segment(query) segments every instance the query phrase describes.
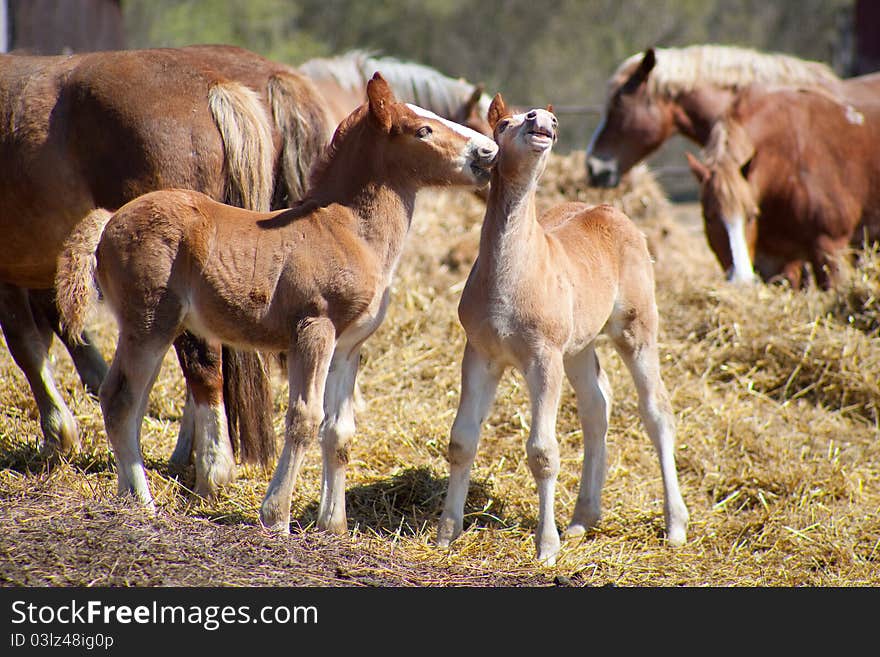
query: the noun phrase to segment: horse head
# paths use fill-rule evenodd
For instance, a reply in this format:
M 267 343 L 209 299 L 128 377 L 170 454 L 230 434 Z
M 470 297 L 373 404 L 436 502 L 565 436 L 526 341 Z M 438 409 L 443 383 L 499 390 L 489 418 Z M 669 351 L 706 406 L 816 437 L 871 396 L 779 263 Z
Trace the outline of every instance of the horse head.
M 550 152 L 558 137 L 558 121 L 552 110 L 552 104 L 545 109 L 534 108 L 520 114 L 509 109 L 499 92 L 493 99 L 487 115 L 488 125 L 492 128 L 494 137 L 499 146 L 498 162 L 495 170 L 497 175 L 511 182 L 523 177 L 522 184 L 537 179 L 544 170 Z
M 622 175 L 662 144 L 674 128 L 671 110 L 657 102 L 648 83 L 650 75 L 656 64 L 655 51 L 649 48 L 641 59 L 630 58 L 611 80 L 602 118 L 592 136 L 586 152 L 588 181 L 591 185 L 599 187 L 613 187 L 619 184 Z
M 689 165 L 700 186 L 700 197 L 707 241 L 729 280 L 735 282 L 751 282 L 755 280 L 754 266 L 758 233 L 758 222 L 759 208 L 747 177 L 753 154 L 748 141 L 743 141 L 744 133 L 737 139 L 738 130 L 733 130 L 734 140 L 727 131 L 736 126 L 718 123 L 713 131 L 712 139 L 706 149 L 706 163 L 702 162 L 690 153 L 686 153 Z

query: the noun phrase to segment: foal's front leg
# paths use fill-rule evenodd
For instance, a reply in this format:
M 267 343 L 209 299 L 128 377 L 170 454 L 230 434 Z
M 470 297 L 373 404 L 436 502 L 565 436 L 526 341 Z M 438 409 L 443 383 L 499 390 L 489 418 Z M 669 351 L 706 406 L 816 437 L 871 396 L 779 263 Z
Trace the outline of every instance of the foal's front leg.
M 495 398 L 498 383 L 503 370 L 477 352 L 469 342 L 465 347 L 461 370 L 461 394 L 458 409 L 451 431 L 447 457 L 450 465 L 450 473 L 444 508 L 438 524 L 437 543 L 438 547 L 447 547 L 461 533 L 463 526 L 463 511 L 469 486 L 470 472 L 477 450 L 482 425 Z
M 357 404 L 355 399 L 356 379 L 359 362 L 359 347 L 351 352 L 345 353 L 336 352 L 330 366 L 324 396 L 324 419 L 321 429 L 321 443 L 323 462 L 322 487 L 317 524 L 318 528 L 341 534 L 347 532 L 347 522 L 345 504 L 346 468 L 349 459 L 348 444 L 355 431 L 355 411 Z
M 606 473 L 606 439 L 611 407 L 611 387 L 606 375 L 601 368 L 595 349 L 591 347 L 565 361 L 566 373 L 576 394 L 579 417 L 583 434 L 583 451 L 582 472 L 579 492 L 571 522 L 565 532 L 566 537 L 579 536 L 598 522 L 601 516 L 601 495 Z
M 537 485 L 539 500 L 538 524 L 535 537 L 538 560 L 549 566 L 555 565 L 557 554 L 560 548 L 560 540 L 555 521 L 555 488 L 560 466 L 559 450 L 555 430 L 564 373 L 562 354 L 554 351 L 546 350 L 536 355 L 524 372 L 531 403 L 531 427 L 526 449 L 529 466 Z
M 318 437 L 319 429 L 324 417 L 323 402 L 328 370 L 334 350 L 335 338 L 335 329 L 329 318 L 307 318 L 298 325 L 295 339 L 288 354 L 289 402 L 286 420 L 285 441 L 273 476 L 261 506 L 260 515 L 261 524 L 268 529 L 281 533 L 289 533 L 290 511 L 291 498 L 297 476 L 308 444 Z

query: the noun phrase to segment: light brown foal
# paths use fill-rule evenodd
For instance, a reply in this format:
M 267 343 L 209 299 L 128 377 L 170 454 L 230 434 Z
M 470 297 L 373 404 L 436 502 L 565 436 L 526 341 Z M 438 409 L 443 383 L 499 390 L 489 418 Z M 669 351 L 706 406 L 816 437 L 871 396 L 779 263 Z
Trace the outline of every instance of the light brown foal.
M 153 505 L 139 448 L 139 436 L 147 398 L 165 352 L 182 329 L 240 347 L 288 353 L 289 398 L 284 445 L 259 513 L 263 525 L 278 532 L 289 532 L 291 493 L 308 444 L 320 436 L 324 470 L 317 527 L 343 533 L 347 528 L 344 492 L 349 440 L 354 432 L 353 392 L 361 345 L 381 324 L 389 301 L 391 280 L 411 222 L 417 192 L 426 186 L 485 185 L 498 148 L 491 139 L 415 106 L 398 103 L 384 79 L 377 73 L 367 85 L 368 101 L 341 123 L 323 160 L 316 164 L 307 198 L 289 210 L 263 214 L 224 205 L 193 191 L 178 190 L 149 193 L 123 206 L 114 216 L 93 216 L 92 225 L 78 227 L 68 247 L 56 286 L 64 324 L 76 333 L 85 319 L 93 269 L 105 300 L 118 320 L 119 334 L 116 353 L 99 394 L 107 433 L 118 463 L 119 493 L 131 493 L 148 507 Z
M 557 119 L 547 108 L 511 115 L 499 94 L 491 104 L 488 117 L 500 150 L 493 173 L 477 258 L 460 299 L 459 316 L 467 337 L 462 364 L 461 399 L 451 432 L 448 456 L 450 464 L 449 487 L 438 530 L 438 545 L 446 547 L 462 532 L 464 504 L 482 425 L 493 402 L 498 382 L 507 367 L 517 368 L 525 377 L 531 401 L 531 427 L 526 446 L 528 462 L 538 487 L 539 511 L 536 539 L 538 560 L 552 566 L 561 547 L 554 516 L 554 491 L 560 463 L 555 427 L 563 380 L 566 375 L 575 389 L 584 439 L 584 454 L 581 486 L 568 535 L 581 535 L 600 519 L 600 495 L 605 476 L 606 438 L 612 391 L 595 351 L 595 341 L 602 332 L 609 336 L 634 378 L 639 397 L 640 414 L 659 456 L 665 492 L 664 508 L 668 543 L 677 546 L 685 543 L 688 512 L 680 493 L 674 457 L 674 417 L 660 373 L 657 342 L 658 324 L 652 264 L 644 236 L 624 214 L 607 205 L 594 207 L 581 203 L 561 203 L 537 218 L 535 190 L 557 136 Z

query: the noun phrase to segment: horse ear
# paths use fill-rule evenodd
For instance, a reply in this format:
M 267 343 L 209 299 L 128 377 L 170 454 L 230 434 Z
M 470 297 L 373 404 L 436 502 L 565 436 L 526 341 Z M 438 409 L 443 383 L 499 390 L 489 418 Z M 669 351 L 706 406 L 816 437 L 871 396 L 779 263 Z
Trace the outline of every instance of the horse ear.
M 471 114 L 478 104 L 484 92 L 484 86 L 481 84 L 476 84 L 471 95 L 465 103 L 464 108 L 467 114 Z
M 547 111 L 551 113 L 554 113 L 553 105 L 552 104 L 548 104 L 546 108 Z
M 654 48 L 648 48 L 637 68 L 623 86 L 624 93 L 632 92 L 642 84 L 656 65 L 656 56 Z
M 381 128 L 386 132 L 390 131 L 392 123 L 391 111 L 390 106 L 396 102 L 396 98 L 387 82 L 377 70 L 367 84 L 367 94 L 370 112 Z
M 492 101 L 489 108 L 487 118 L 490 128 L 494 131 L 496 125 L 508 112 L 506 105 L 499 91 L 495 96 Z
M 702 185 L 710 176 L 710 169 L 690 152 L 685 153 L 690 168 L 697 180 Z

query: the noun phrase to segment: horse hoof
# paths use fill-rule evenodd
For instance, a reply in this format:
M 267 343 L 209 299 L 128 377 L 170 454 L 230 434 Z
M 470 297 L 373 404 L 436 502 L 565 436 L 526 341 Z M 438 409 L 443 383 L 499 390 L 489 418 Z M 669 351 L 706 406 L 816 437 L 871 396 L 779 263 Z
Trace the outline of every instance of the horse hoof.
M 564 539 L 571 539 L 579 537 L 586 533 L 586 528 L 584 525 L 577 523 L 573 523 L 566 529 L 563 535 Z
M 280 535 L 282 536 L 290 534 L 289 521 L 279 521 L 272 523 L 268 523 L 261 517 L 260 522 L 263 529 L 272 534 Z
M 450 544 L 460 535 L 462 525 L 453 518 L 442 517 L 438 524 L 436 545 L 441 548 L 449 548 Z
M 673 529 L 668 532 L 667 541 L 670 547 L 676 548 L 685 545 L 686 541 L 686 533 L 684 529 Z

